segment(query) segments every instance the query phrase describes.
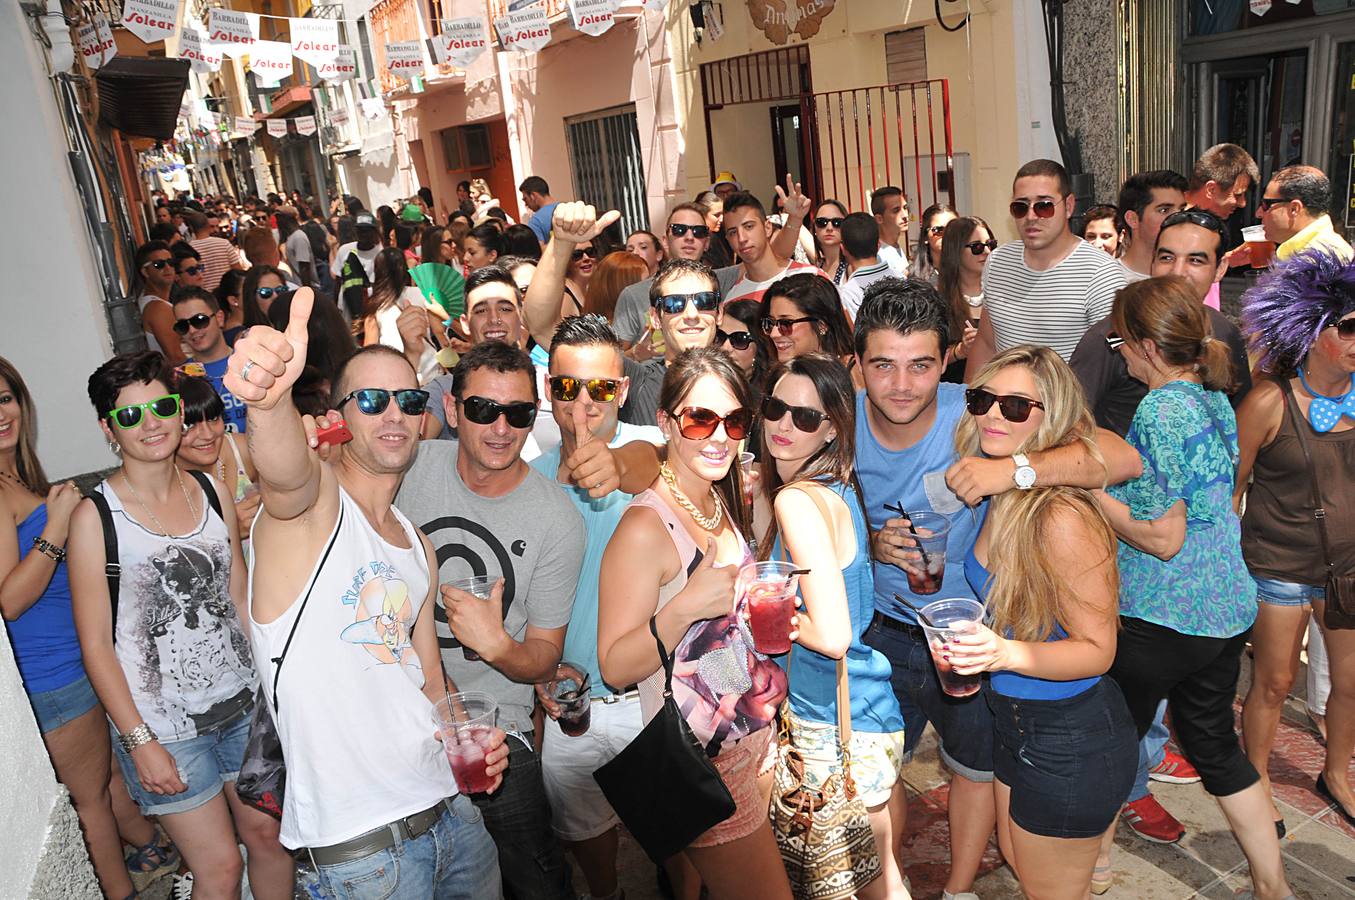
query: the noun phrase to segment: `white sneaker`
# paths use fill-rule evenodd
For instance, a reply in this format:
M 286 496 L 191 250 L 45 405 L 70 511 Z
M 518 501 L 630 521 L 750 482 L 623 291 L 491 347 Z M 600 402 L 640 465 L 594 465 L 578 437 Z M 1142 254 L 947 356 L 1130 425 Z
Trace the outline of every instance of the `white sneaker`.
M 176 873 L 173 877 L 173 884 L 170 896 L 171 900 L 191 900 L 193 889 L 193 876 L 191 872 L 181 875 Z

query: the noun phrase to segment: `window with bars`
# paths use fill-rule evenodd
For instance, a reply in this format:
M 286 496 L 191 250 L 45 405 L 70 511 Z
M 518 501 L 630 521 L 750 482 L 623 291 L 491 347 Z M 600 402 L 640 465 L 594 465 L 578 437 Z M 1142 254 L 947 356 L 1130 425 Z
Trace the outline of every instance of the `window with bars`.
M 588 202 L 600 210 L 615 209 L 621 212 L 620 224 L 624 235 L 635 229 L 649 229 L 645 182 L 635 106 L 631 104 L 564 119 L 576 198 Z

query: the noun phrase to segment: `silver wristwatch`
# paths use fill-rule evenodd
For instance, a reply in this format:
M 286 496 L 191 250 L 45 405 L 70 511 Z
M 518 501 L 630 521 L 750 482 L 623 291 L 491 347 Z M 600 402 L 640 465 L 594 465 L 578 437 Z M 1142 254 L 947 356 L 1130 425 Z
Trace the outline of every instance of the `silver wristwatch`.
M 1012 458 L 1016 465 L 1013 477 L 1016 488 L 1023 490 L 1028 490 L 1036 484 L 1036 472 L 1025 454 L 1015 453 Z
M 125 751 L 130 754 L 133 749 L 158 739 L 156 733 L 143 721 L 130 731 L 118 735 L 118 739 Z

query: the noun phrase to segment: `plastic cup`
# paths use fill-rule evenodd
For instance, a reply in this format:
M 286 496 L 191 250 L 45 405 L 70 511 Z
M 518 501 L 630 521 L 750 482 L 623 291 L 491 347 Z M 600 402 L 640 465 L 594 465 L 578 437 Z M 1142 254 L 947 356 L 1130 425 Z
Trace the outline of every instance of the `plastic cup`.
M 947 540 L 950 524 L 948 519 L 936 513 L 916 512 L 909 515 L 913 530 L 901 529 L 904 534 L 916 541 L 917 546 L 908 552 L 911 568 L 905 570 L 911 592 L 918 595 L 934 594 L 940 590 L 944 577 Z
M 1249 249 L 1250 265 L 1251 269 L 1261 269 L 1269 267 L 1271 263 L 1275 245 L 1266 238 L 1263 225 L 1246 226 L 1242 230 L 1243 237 Z
M 584 684 L 586 676 L 581 666 L 563 660 L 557 667 L 554 678 L 547 685 L 548 693 L 559 706 L 560 710 L 557 721 L 563 733 L 569 736 L 579 736 L 587 732 L 591 718 L 591 692 Z
M 470 594 L 481 600 L 489 601 L 493 586 L 498 580 L 498 576 L 485 575 L 460 579 L 450 582 L 450 586 Z M 468 661 L 477 661 L 482 658 L 473 650 L 463 644 L 462 649 L 464 659 Z
M 747 612 L 749 625 L 756 651 L 768 655 L 786 654 L 790 649 L 791 619 L 794 615 L 798 576 L 789 574 L 796 568 L 790 562 L 765 561 L 746 564 L 740 570 L 735 594 L 743 599 Z
M 490 695 L 482 692 L 459 692 L 450 694 L 434 703 L 432 717 L 460 790 L 468 794 L 487 792 L 495 780 L 487 772 L 486 756 L 489 752 L 498 710 L 497 704 Z
M 951 663 L 943 658 L 941 647 L 949 640 L 961 634 L 972 633 L 983 620 L 985 613 L 983 605 L 974 600 L 966 598 L 952 598 L 933 601 L 922 607 L 922 613 L 934 624 L 930 626 L 919 619 L 919 624 L 924 630 L 943 691 L 949 696 L 966 697 L 978 692 L 981 684 L 980 674 L 962 675 L 954 673 Z

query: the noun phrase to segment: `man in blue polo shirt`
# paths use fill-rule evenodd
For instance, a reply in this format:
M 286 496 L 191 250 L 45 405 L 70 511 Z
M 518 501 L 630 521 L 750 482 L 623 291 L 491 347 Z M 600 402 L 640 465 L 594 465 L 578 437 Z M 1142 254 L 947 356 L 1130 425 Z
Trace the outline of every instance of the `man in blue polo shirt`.
M 542 244 L 546 243 L 549 239 L 552 225 L 554 210 L 558 203 L 551 195 L 548 183 L 542 177 L 533 175 L 526 178 L 519 186 L 522 204 L 533 213 L 527 223 Z
M 855 349 L 866 387 L 857 397 L 856 465 L 872 534 L 876 613 L 864 641 L 891 659 L 892 681 L 905 721 L 907 753 L 915 749 L 928 722 L 938 731 L 941 758 L 953 774 L 949 796 L 951 866 L 943 899 L 977 900 L 971 888 L 995 821 L 992 763 L 993 720 L 983 697 L 951 698 L 941 690 L 925 639 L 914 613 L 893 597 L 897 593 L 919 607 L 942 597 L 976 597 L 964 576 L 963 563 L 978 534 L 990 495 L 1038 484 L 1066 484 L 1091 488 L 1102 487 L 1108 471 L 1111 481 L 1137 476 L 1138 454 L 1112 434 L 1097 435 L 1105 466 L 1101 466 L 1079 443 L 1015 459 L 957 458 L 954 432 L 965 411 L 965 386 L 940 383 L 950 337 L 946 304 L 934 288 L 922 281 L 886 278 L 869 285 L 855 324 Z M 919 596 L 910 589 L 906 569 L 914 543 L 907 533 L 908 522 L 885 505 L 913 513 L 937 513 L 950 521 L 942 583 L 937 593 Z

